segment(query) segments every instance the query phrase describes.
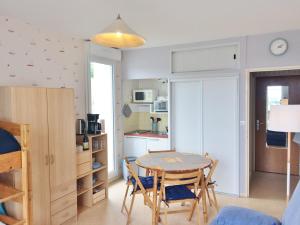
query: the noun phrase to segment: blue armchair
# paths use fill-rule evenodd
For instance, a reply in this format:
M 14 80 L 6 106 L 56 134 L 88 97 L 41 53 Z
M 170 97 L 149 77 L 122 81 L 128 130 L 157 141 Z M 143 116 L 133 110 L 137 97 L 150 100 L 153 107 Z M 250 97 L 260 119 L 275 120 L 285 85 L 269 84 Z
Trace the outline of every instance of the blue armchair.
M 224 207 L 210 225 L 300 225 L 300 182 L 299 182 L 290 201 L 289 202 L 287 207 L 282 218 L 281 222 L 275 218 L 264 214 L 254 210 L 244 208 L 229 206 L 231 207 Z

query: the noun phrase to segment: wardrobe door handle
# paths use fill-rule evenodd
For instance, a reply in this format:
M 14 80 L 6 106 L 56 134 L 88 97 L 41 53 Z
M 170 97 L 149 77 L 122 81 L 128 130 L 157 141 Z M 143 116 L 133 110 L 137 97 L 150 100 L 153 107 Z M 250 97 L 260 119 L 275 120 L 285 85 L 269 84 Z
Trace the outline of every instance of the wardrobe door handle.
M 49 155 L 46 155 L 45 158 L 45 165 L 48 166 L 49 164 Z
M 55 155 L 51 154 L 50 161 L 51 164 L 54 164 L 54 156 Z

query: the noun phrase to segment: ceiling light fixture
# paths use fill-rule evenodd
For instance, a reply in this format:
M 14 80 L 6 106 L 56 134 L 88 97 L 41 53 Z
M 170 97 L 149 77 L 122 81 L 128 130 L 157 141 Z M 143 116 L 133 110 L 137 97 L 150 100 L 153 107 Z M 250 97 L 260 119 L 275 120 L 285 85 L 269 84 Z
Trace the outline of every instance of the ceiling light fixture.
M 101 32 L 92 37 L 91 41 L 96 44 L 97 44 L 108 47 L 117 48 L 130 48 L 137 47 L 141 46 L 145 44 L 145 39 L 130 28 L 122 19 L 119 14 L 115 21 Z

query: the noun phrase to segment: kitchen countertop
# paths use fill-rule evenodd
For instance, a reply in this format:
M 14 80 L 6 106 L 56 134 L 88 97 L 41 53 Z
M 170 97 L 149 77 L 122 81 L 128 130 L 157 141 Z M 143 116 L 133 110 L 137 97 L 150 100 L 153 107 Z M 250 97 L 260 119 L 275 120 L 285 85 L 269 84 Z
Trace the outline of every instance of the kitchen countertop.
M 124 134 L 125 136 L 136 137 L 155 138 L 168 138 L 168 134 L 161 132 L 155 132 L 143 130 L 138 130 L 136 131 L 128 132 Z

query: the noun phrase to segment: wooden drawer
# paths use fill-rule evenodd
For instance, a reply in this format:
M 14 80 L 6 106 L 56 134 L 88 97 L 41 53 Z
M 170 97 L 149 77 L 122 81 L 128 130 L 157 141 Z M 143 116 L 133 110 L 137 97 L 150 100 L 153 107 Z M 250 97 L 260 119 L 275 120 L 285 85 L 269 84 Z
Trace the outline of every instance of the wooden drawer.
M 88 151 L 78 152 L 77 155 L 77 164 L 81 164 L 83 163 L 90 162 L 91 160 L 91 153 L 89 149 Z
M 51 201 L 54 201 L 67 195 L 73 192 L 76 192 L 76 180 L 72 180 L 70 181 L 65 183 L 65 184 L 55 187 L 54 186 L 51 190 Z
M 82 163 L 84 164 L 77 165 L 77 176 L 80 176 L 91 171 L 92 169 L 92 167 L 91 162 L 86 162 L 88 163 Z
M 52 216 L 51 221 L 52 223 L 50 224 L 55 225 L 61 225 L 68 221 L 69 220 L 77 215 L 77 205 L 75 204 L 67 208 Z
M 77 217 L 76 216 L 67 221 L 62 224 L 63 225 L 77 225 Z
M 17 152 L 5 153 L 7 154 L 2 154 L 0 158 L 0 172 L 7 172 L 12 170 L 21 168 L 22 164 L 21 157 L 21 151 L 15 151 Z
M 77 194 L 76 192 L 72 192 L 72 193 L 62 197 L 62 198 L 59 199 L 52 202 L 51 203 L 51 215 L 53 215 L 72 205 L 77 204 Z
M 101 191 L 94 194 L 93 195 L 93 204 L 94 204 L 104 199 L 105 199 L 105 189 L 101 190 Z

